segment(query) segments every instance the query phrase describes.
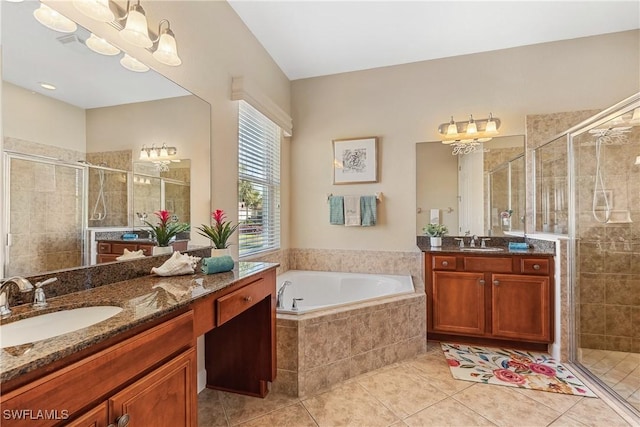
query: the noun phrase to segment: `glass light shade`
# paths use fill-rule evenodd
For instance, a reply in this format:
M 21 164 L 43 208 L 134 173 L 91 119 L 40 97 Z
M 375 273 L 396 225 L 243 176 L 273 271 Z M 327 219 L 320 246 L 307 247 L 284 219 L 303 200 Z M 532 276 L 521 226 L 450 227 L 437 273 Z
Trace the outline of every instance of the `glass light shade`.
M 635 161 L 635 165 L 640 165 L 640 155 L 636 157 Z
M 467 126 L 466 133 L 467 134 L 469 135 L 478 133 L 476 123 L 471 119 Z
M 493 134 L 497 133 L 497 128 L 496 123 L 491 117 L 487 122 L 485 130 L 486 133 L 490 133 Z
M 458 134 L 457 126 L 454 121 L 453 116 L 452 116 L 448 127 L 447 130 L 447 136 L 454 136 Z
M 152 148 L 149 154 L 149 157 L 153 159 L 154 159 L 158 157 L 158 152 L 156 148 Z
M 40 7 L 33 12 L 35 19 L 43 25 L 53 30 L 64 33 L 72 33 L 77 31 L 77 24 L 44 4 L 40 4 Z
M 638 107 L 634 109 L 632 117 L 630 123 L 633 125 L 639 125 L 640 123 L 640 107 Z
M 138 72 L 145 72 L 149 70 L 149 67 L 145 65 L 136 59 L 125 53 L 123 57 L 120 61 L 121 65 L 127 69 L 131 71 Z
M 147 22 L 144 10 L 140 5 L 131 5 L 126 22 L 125 28 L 119 32 L 120 36 L 126 41 L 136 46 L 146 48 L 150 48 L 153 44 L 153 43 L 149 36 Z
M 140 152 L 139 159 L 141 160 L 145 160 L 149 157 L 145 147 L 143 146 Z
M 85 42 L 86 46 L 93 51 L 100 54 L 110 56 L 116 55 L 120 53 L 119 49 L 108 42 L 92 33 L 90 37 Z
M 95 20 L 103 22 L 109 22 L 114 21 L 115 17 L 114 13 L 110 10 L 108 0 L 74 0 L 73 4 L 75 8 L 85 15 Z
M 160 157 L 167 157 L 169 156 L 167 148 L 164 144 L 163 146 L 160 150 Z
M 179 66 L 182 62 L 178 55 L 176 42 L 174 34 L 170 29 L 165 29 L 162 33 L 159 39 L 158 46 L 155 52 L 152 54 L 154 58 L 165 65 L 174 66 Z

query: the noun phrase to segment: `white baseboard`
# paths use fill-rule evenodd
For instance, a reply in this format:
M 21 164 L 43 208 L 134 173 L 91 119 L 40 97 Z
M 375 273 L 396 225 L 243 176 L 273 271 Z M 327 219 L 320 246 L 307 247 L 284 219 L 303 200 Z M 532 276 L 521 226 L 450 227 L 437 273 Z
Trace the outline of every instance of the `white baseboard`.
M 203 369 L 198 371 L 197 378 L 197 392 L 199 393 L 206 388 L 206 370 Z

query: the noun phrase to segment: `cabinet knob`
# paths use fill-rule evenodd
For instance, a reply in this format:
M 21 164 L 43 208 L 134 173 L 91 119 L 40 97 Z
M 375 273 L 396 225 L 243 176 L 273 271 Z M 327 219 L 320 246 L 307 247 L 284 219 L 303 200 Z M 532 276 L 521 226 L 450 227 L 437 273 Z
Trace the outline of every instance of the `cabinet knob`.
M 541 266 L 538 264 L 534 264 L 533 267 L 534 270 L 540 270 Z
M 123 415 L 117 418 L 116 421 L 116 427 L 128 427 L 130 419 L 129 415 L 127 414 L 123 414 Z
M 484 279 L 480 279 L 479 282 L 480 285 L 485 285 L 485 281 Z
M 248 303 L 252 301 L 252 297 L 251 296 L 247 296 L 243 298 L 244 301 Z
M 442 266 L 446 266 L 445 267 L 449 265 L 448 261 L 442 261 Z
M 499 286 L 500 284 L 499 280 L 494 280 L 493 283 L 495 286 Z

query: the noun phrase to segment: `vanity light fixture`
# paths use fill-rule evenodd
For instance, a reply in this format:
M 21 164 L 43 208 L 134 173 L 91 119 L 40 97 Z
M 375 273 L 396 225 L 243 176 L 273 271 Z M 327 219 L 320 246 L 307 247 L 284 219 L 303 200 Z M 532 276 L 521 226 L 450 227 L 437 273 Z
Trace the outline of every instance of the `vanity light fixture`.
M 97 36 L 91 32 L 90 38 L 85 41 L 86 46 L 93 51 L 100 54 L 108 56 L 112 56 L 116 55 L 120 53 L 120 49 L 119 49 L 108 42 L 104 39 Z
M 136 59 L 125 53 L 123 57 L 120 61 L 121 65 L 127 69 L 131 71 L 140 72 L 140 73 L 149 71 L 149 67 L 144 64 Z
M 76 9 L 85 15 L 95 20 L 103 22 L 112 22 L 116 17 L 109 7 L 109 0 L 73 0 L 73 4 Z
M 64 33 L 72 33 L 76 31 L 77 27 L 76 23 L 62 15 L 60 13 L 46 5 L 41 3 L 38 9 L 33 12 L 34 18 L 43 25 L 53 30 Z
M 169 147 L 164 143 L 159 147 L 154 144 L 150 147 L 142 146 L 139 157 L 140 160 L 161 159 L 165 159 L 169 157 L 175 156 L 177 153 L 177 147 Z
M 438 130 L 442 138 L 442 143 L 453 146 L 452 154 L 455 155 L 471 153 L 480 149 L 482 143 L 491 140 L 493 136 L 497 135 L 501 122 L 490 113 L 488 119 L 474 119 L 471 114 L 468 121 L 455 122 L 453 116 L 449 122 L 440 124 Z
M 125 27 L 119 32 L 120 36 L 126 41 L 136 46 L 144 48 L 149 48 L 153 46 L 153 42 L 149 36 L 148 27 L 145 11 L 140 4 L 140 0 L 138 0 L 137 4 L 130 5 L 130 7 L 128 2 L 128 11 L 124 18 L 120 19 L 126 19 Z

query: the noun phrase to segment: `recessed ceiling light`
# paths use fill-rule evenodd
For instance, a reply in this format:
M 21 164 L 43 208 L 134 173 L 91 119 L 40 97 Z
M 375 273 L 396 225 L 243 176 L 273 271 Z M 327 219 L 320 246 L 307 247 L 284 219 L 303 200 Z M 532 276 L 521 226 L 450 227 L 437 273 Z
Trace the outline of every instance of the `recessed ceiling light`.
M 55 90 L 57 89 L 55 85 L 48 83 L 44 82 L 40 82 L 39 85 L 43 88 L 49 90 Z

